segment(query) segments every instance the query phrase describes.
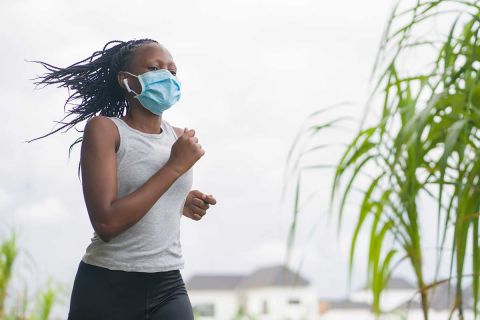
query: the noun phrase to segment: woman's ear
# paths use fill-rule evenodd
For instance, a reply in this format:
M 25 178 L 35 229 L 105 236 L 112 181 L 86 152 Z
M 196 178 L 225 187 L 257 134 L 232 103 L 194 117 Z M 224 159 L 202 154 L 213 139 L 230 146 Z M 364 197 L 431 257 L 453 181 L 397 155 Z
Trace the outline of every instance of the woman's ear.
M 125 73 L 120 71 L 120 72 L 117 73 L 117 81 L 119 86 L 124 89 L 128 92 L 129 90 L 127 89 L 129 89 L 125 84 L 125 80 L 128 81 Z

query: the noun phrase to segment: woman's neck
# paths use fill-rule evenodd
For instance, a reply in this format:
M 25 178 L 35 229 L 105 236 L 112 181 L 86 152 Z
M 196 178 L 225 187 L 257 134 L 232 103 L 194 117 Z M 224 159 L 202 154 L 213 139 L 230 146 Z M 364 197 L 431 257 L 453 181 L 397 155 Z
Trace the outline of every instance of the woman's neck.
M 141 106 L 140 107 L 131 103 L 127 113 L 124 117 L 120 118 L 125 121 L 129 125 L 134 128 L 142 132 L 156 134 L 161 133 L 162 130 L 161 127 L 162 116 L 155 115 L 150 112 Z

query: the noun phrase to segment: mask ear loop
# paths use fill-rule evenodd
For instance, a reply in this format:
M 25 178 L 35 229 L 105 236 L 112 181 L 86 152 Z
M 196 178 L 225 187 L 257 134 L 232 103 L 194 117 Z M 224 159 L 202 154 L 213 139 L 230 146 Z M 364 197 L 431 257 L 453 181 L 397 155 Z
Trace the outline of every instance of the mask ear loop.
M 123 79 L 123 84 L 124 84 L 127 91 L 127 92 L 131 93 L 129 92 L 133 92 L 136 96 L 138 96 L 138 92 L 137 94 L 134 90 L 133 91 L 130 87 L 128 83 L 128 79 L 126 78 Z

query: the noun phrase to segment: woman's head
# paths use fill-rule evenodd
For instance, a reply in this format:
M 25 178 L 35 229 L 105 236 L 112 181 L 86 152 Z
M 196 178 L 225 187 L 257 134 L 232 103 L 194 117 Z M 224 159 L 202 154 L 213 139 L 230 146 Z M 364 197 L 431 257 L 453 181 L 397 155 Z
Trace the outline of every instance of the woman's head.
M 33 61 L 41 64 L 49 71 L 45 74 L 34 79 L 37 86 L 54 84 L 60 87 L 67 87 L 69 91 L 69 96 L 66 101 L 64 107 L 68 104 L 74 104 L 61 121 L 61 127 L 47 134 L 31 140 L 27 142 L 43 138 L 64 128 L 68 130 L 78 123 L 96 115 L 111 116 L 120 116 L 138 101 L 132 99 L 132 94 L 125 89 L 123 80 L 127 78 L 131 88 L 136 92 L 141 92 L 141 87 L 137 79 L 124 71 L 137 75 L 156 69 L 168 69 L 172 74 L 176 74 L 176 67 L 168 50 L 152 39 L 142 39 L 127 41 L 110 41 L 100 51 L 96 51 L 90 56 L 65 68 L 56 67 L 41 61 Z M 65 118 L 74 117 L 71 121 L 65 122 Z M 81 142 L 81 138 L 75 142 Z
M 132 53 L 121 70 L 117 74 L 117 81 L 119 86 L 125 89 L 123 79 L 127 79 L 132 89 L 136 92 L 141 92 L 141 87 L 137 79 L 129 74 L 139 75 L 151 71 L 162 69 L 166 69 L 176 76 L 177 68 L 169 51 L 161 45 L 155 42 L 147 43 L 136 49 L 134 53 Z M 123 72 L 125 71 L 130 73 Z
M 149 39 L 125 41 L 110 41 L 99 51 L 95 52 L 90 56 L 65 68 L 57 67 L 41 61 L 33 61 L 42 65 L 49 71 L 33 80 L 37 86 L 54 84 L 58 87 L 68 87 L 69 95 L 64 105 L 64 111 L 67 104 L 74 105 L 60 122 L 61 126 L 47 134 L 28 141 L 31 142 L 48 136 L 66 128 L 66 132 L 78 123 L 97 115 L 121 117 L 130 107 L 135 108 L 139 104 L 138 100 L 132 98 L 132 93 L 127 91 L 124 84 L 126 78 L 130 86 L 136 92 L 141 92 L 141 86 L 137 79 L 129 74 L 137 75 L 157 69 L 168 69 L 172 74 L 176 74 L 176 67 L 169 52 L 155 40 Z M 81 136 L 69 146 L 69 155 L 74 145 L 83 141 Z M 64 121 L 67 117 L 73 117 L 72 121 Z M 80 174 L 80 162 L 77 173 Z
M 147 112 L 146 110 L 155 115 L 160 115 L 166 110 L 177 102 L 180 97 L 180 84 L 176 76 L 177 68 L 170 53 L 162 46 L 156 43 L 148 43 L 136 49 L 123 69 L 124 70 L 118 72 L 117 77 L 118 85 L 124 89 L 129 107 L 132 111 Z

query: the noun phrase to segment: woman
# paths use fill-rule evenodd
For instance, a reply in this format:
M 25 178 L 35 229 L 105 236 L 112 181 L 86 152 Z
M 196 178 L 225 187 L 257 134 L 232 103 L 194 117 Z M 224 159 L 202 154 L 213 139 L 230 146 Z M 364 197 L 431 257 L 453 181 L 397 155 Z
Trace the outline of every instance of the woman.
M 37 84 L 65 86 L 73 91 L 65 103 L 80 99 L 67 116 L 77 115 L 75 119 L 49 134 L 87 119 L 83 133 L 79 168 L 81 172 L 84 198 L 94 234 L 78 267 L 71 296 L 68 320 L 144 319 L 160 320 L 193 320 L 192 307 L 180 271 L 184 266 L 180 242 L 180 219 L 182 215 L 199 221 L 216 201 L 214 197 L 195 190 L 190 191 L 192 183 L 192 166 L 205 154 L 193 130 L 175 128 L 162 118 L 162 113 L 180 99 L 180 83 L 176 77 L 177 69 L 169 51 L 154 40 L 143 39 L 125 42 L 113 41 L 91 56 L 66 68 L 60 68 L 38 61 L 50 71 L 38 78 Z

